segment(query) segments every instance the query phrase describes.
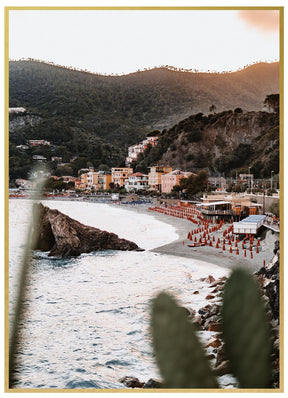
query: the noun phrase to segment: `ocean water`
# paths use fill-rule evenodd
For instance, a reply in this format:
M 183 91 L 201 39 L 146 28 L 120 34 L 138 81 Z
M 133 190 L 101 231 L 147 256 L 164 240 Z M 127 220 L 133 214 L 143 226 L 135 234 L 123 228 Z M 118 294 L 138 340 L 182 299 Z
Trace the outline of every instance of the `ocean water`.
M 150 301 L 158 292 L 164 290 L 173 294 L 182 306 L 197 310 L 206 303 L 205 298 L 209 290 L 207 285 L 198 279 L 211 274 L 216 278 L 228 274 L 228 270 L 202 262 L 179 257 L 158 254 L 150 250 L 177 239 L 178 235 L 172 226 L 155 219 L 152 215 L 105 204 L 61 201 L 44 201 L 43 203 L 51 208 L 55 208 L 85 224 L 116 233 L 121 237 L 135 241 L 140 247 L 145 248 L 144 252 L 103 251 L 86 254 L 70 259 L 58 259 L 48 257 L 48 253 L 34 251 L 29 281 L 24 323 L 22 329 L 19 356 L 18 379 L 17 388 L 82 389 L 124 389 L 124 385 L 119 382 L 119 378 L 126 376 L 138 377 L 142 381 L 146 381 L 150 378 L 160 378 L 158 370 L 154 363 L 149 333 Z M 12 315 L 26 233 L 31 219 L 31 201 L 23 199 L 11 199 L 9 205 L 9 310 Z M 231 387 L 231 380 L 225 376 L 222 381 L 223 387 Z M 191 295 L 196 288 L 201 294 Z

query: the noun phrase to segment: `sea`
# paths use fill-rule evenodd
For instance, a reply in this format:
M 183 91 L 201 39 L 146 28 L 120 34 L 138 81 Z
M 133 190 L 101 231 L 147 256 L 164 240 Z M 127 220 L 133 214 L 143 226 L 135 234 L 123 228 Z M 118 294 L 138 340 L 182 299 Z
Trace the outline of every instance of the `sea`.
M 122 237 L 133 241 L 146 251 L 138 252 L 102 251 L 84 254 L 74 258 L 64 259 L 49 257 L 47 252 L 33 251 L 25 306 L 25 314 L 20 336 L 20 347 L 18 352 L 17 389 L 122 389 L 127 388 L 118 380 L 126 375 L 136 377 L 144 383 L 151 378 L 162 379 L 154 360 L 150 334 L 150 323 L 151 301 L 159 292 L 165 291 L 173 295 L 181 305 L 191 310 L 197 310 L 207 304 L 206 296 L 209 291 L 208 284 L 199 279 L 212 275 L 215 279 L 228 274 L 228 270 L 212 264 L 185 258 L 160 254 L 151 250 L 178 239 L 178 234 L 174 227 L 168 223 L 160 221 L 151 213 L 128 208 L 124 206 L 80 201 L 48 200 L 41 202 L 46 206 L 56 209 L 85 224 L 115 233 Z M 28 199 L 9 199 L 9 313 L 12 320 L 19 281 L 19 277 L 32 211 L 32 201 Z M 234 379 L 224 376 L 219 379 L 222 388 L 234 388 Z M 211 337 L 211 332 L 201 332 L 199 338 L 205 341 Z M 200 292 L 196 295 L 191 293 L 196 290 Z

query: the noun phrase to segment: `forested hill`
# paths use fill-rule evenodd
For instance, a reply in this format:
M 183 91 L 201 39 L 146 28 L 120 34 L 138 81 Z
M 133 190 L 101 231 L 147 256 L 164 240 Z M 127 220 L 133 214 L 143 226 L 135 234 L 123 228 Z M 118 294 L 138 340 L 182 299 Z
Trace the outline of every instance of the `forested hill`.
M 256 64 L 239 71 L 231 73 L 195 73 L 170 70 L 166 68 L 158 68 L 121 76 L 103 76 L 69 69 L 35 61 L 11 61 L 9 78 L 10 88 L 10 107 L 23 106 L 49 117 L 53 114 L 63 117 L 72 116 L 74 120 L 85 122 L 96 134 L 114 140 L 113 130 L 121 124 L 132 124 L 141 128 L 158 129 L 170 127 L 185 117 L 200 112 L 207 114 L 212 103 L 218 112 L 239 107 L 246 111 L 261 110 L 264 98 L 269 94 L 279 92 L 279 63 L 264 63 Z M 125 135 L 125 132 L 118 131 L 117 135 Z
M 148 146 L 146 150 L 138 156 L 137 162 L 133 165 L 136 171 L 147 172 L 149 166 L 157 164 L 194 172 L 201 169 L 209 170 L 210 175 L 219 175 L 223 173 L 227 176 L 235 175 L 236 172 L 247 174 L 249 166 L 255 178 L 266 178 L 271 176 L 271 172 L 279 174 L 279 96 L 274 94 L 268 96 L 265 100 L 266 105 L 271 104 L 269 112 L 258 111 L 246 112 L 239 108 L 218 113 L 211 113 L 207 115 L 199 113 L 183 120 L 167 130 L 163 130 L 155 147 Z
M 69 162 L 71 158 L 78 158 L 73 164 L 75 174 L 77 167 L 87 167 L 88 163 L 96 168 L 105 166 L 111 167 L 120 165 L 127 155 L 127 147 L 140 141 L 150 132 L 155 129 L 161 130 L 168 129 L 188 116 L 201 112 L 205 115 L 209 114 L 213 103 L 213 112 L 218 112 L 239 107 L 246 111 L 257 111 L 263 109 L 263 101 L 268 94 L 279 93 L 279 63 L 260 63 L 232 73 L 202 73 L 178 71 L 163 67 L 120 76 L 105 76 L 63 67 L 33 60 L 9 61 L 9 107 L 23 107 L 27 110 L 26 114 L 11 114 L 9 129 L 10 154 L 12 178 L 19 176 L 25 177 L 30 166 L 29 156 L 19 152 L 15 147 L 30 139 L 44 139 L 51 142 L 51 150 L 41 148 L 36 152 L 49 158 L 53 155 L 62 157 L 64 162 Z

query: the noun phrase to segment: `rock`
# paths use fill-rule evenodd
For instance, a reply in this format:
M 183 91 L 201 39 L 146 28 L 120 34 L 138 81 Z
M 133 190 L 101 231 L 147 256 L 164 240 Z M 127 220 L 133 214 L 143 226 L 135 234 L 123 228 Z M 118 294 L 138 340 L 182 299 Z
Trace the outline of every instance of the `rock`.
M 206 347 L 210 347 L 217 348 L 221 346 L 222 344 L 219 339 L 215 339 L 213 338 L 209 340 L 206 346 Z
M 142 387 L 146 384 L 141 382 L 140 382 L 138 378 L 129 376 L 122 377 L 124 378 L 119 379 L 119 382 L 124 384 L 126 387 L 135 388 L 144 388 Z
M 217 367 L 221 363 L 227 360 L 226 352 L 225 351 L 225 346 L 223 345 L 221 346 L 220 346 L 217 352 L 215 367 Z
M 214 295 L 210 294 L 206 296 L 206 299 L 209 300 L 213 299 L 216 297 Z
M 157 388 L 161 388 L 162 386 L 162 385 L 161 381 L 151 378 L 152 379 L 150 379 L 144 384 L 143 388 L 150 388 L 152 389 Z
M 199 294 L 199 291 L 194 291 L 193 294 Z
M 222 328 L 221 329 L 221 324 L 219 323 L 213 323 L 209 325 L 208 330 L 209 331 L 211 331 L 220 332 Z
M 223 375 L 231 373 L 231 368 L 228 360 L 227 360 L 218 365 L 214 370 L 214 374 L 218 376 L 223 376 Z
M 279 250 L 280 248 L 280 244 L 279 240 L 276 240 L 274 244 L 274 250 L 273 251 L 275 255 Z
M 278 252 L 273 258 L 271 262 L 265 267 L 260 268 L 260 270 L 254 274 L 257 278 L 260 285 L 262 286 L 263 294 L 268 298 L 273 317 L 273 319 L 279 321 L 279 303 L 280 299 L 279 266 L 279 254 Z
M 207 275 L 209 276 L 205 279 L 205 282 L 210 283 L 215 282 L 215 278 L 211 275 Z
M 142 250 L 133 242 L 119 238 L 116 234 L 101 230 L 93 227 L 87 226 L 75 220 L 55 209 L 51 209 L 40 204 L 35 204 L 33 209 L 35 220 L 37 220 L 36 215 L 39 211 L 39 219 L 35 224 L 33 234 L 34 250 L 50 251 L 49 256 L 63 257 L 78 256 L 82 253 L 88 253 L 93 251 L 106 250 L 120 250 L 129 251 L 134 250 L 138 251 Z
M 208 360 L 211 360 L 215 358 L 215 355 L 213 354 L 209 354 L 207 357 Z
M 212 324 L 218 323 L 216 322 L 219 320 L 217 316 L 212 316 L 207 318 L 206 319 L 206 320 L 203 326 L 203 329 L 208 330 L 209 330 L 209 326 Z
M 211 288 L 216 287 L 218 288 L 223 286 L 224 285 L 224 281 L 223 278 L 218 278 L 220 279 L 215 280 L 215 282 L 211 283 L 212 284 L 208 287 Z
M 220 315 L 220 311 L 221 307 L 219 305 L 215 304 L 214 304 L 211 309 L 211 311 L 210 311 L 212 315 Z

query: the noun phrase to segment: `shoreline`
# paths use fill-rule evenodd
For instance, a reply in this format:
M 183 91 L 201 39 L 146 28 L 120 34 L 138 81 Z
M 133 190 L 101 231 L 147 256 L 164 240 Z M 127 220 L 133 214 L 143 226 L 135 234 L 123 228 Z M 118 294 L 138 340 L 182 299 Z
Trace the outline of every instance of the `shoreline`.
M 233 253 L 229 253 L 228 244 L 225 251 L 207 246 L 200 246 L 196 248 L 187 245 L 193 243 L 187 239 L 188 232 L 196 226 L 186 219 L 183 219 L 148 210 L 148 205 L 128 205 L 113 203 L 103 203 L 109 206 L 151 216 L 157 220 L 170 225 L 175 229 L 178 239 L 152 249 L 146 249 L 152 252 L 167 255 L 191 259 L 208 264 L 211 266 L 217 266 L 226 269 L 231 269 L 239 267 L 243 267 L 252 272 L 258 271 L 263 265 L 265 259 L 266 266 L 273 259 L 274 242 L 279 239 L 279 236 L 271 231 L 267 230 L 264 239 L 261 240 L 261 248 L 259 253 L 255 253 L 255 247 L 252 260 L 247 249 L 247 257 L 243 257 L 243 250 L 239 247 L 239 255 L 236 255 L 235 248 Z M 218 237 L 222 238 L 223 229 L 214 233 L 216 240 Z M 57 199 L 44 198 L 44 201 L 57 201 Z
M 178 239 L 150 250 L 152 252 L 186 258 L 188 258 L 210 264 L 211 266 L 215 265 L 226 269 L 231 269 L 239 267 L 243 267 L 253 272 L 258 271 L 263 265 L 263 261 L 265 260 L 266 265 L 271 261 L 274 255 L 274 242 L 280 237 L 267 230 L 265 237 L 261 242 L 261 248 L 259 253 L 255 253 L 255 248 L 253 254 L 253 258 L 251 259 L 249 250 L 245 259 L 241 247 L 239 250 L 239 255 L 236 255 L 237 252 L 229 253 L 228 245 L 225 251 L 207 246 L 201 246 L 193 248 L 187 245 L 193 243 L 187 239 L 188 232 L 194 228 L 194 224 L 187 220 L 151 211 L 146 208 L 141 208 L 140 206 L 130 207 L 123 205 L 119 206 L 129 210 L 145 214 L 150 215 L 160 221 L 173 226 L 178 235 Z M 214 233 L 215 238 L 222 237 L 223 229 Z

